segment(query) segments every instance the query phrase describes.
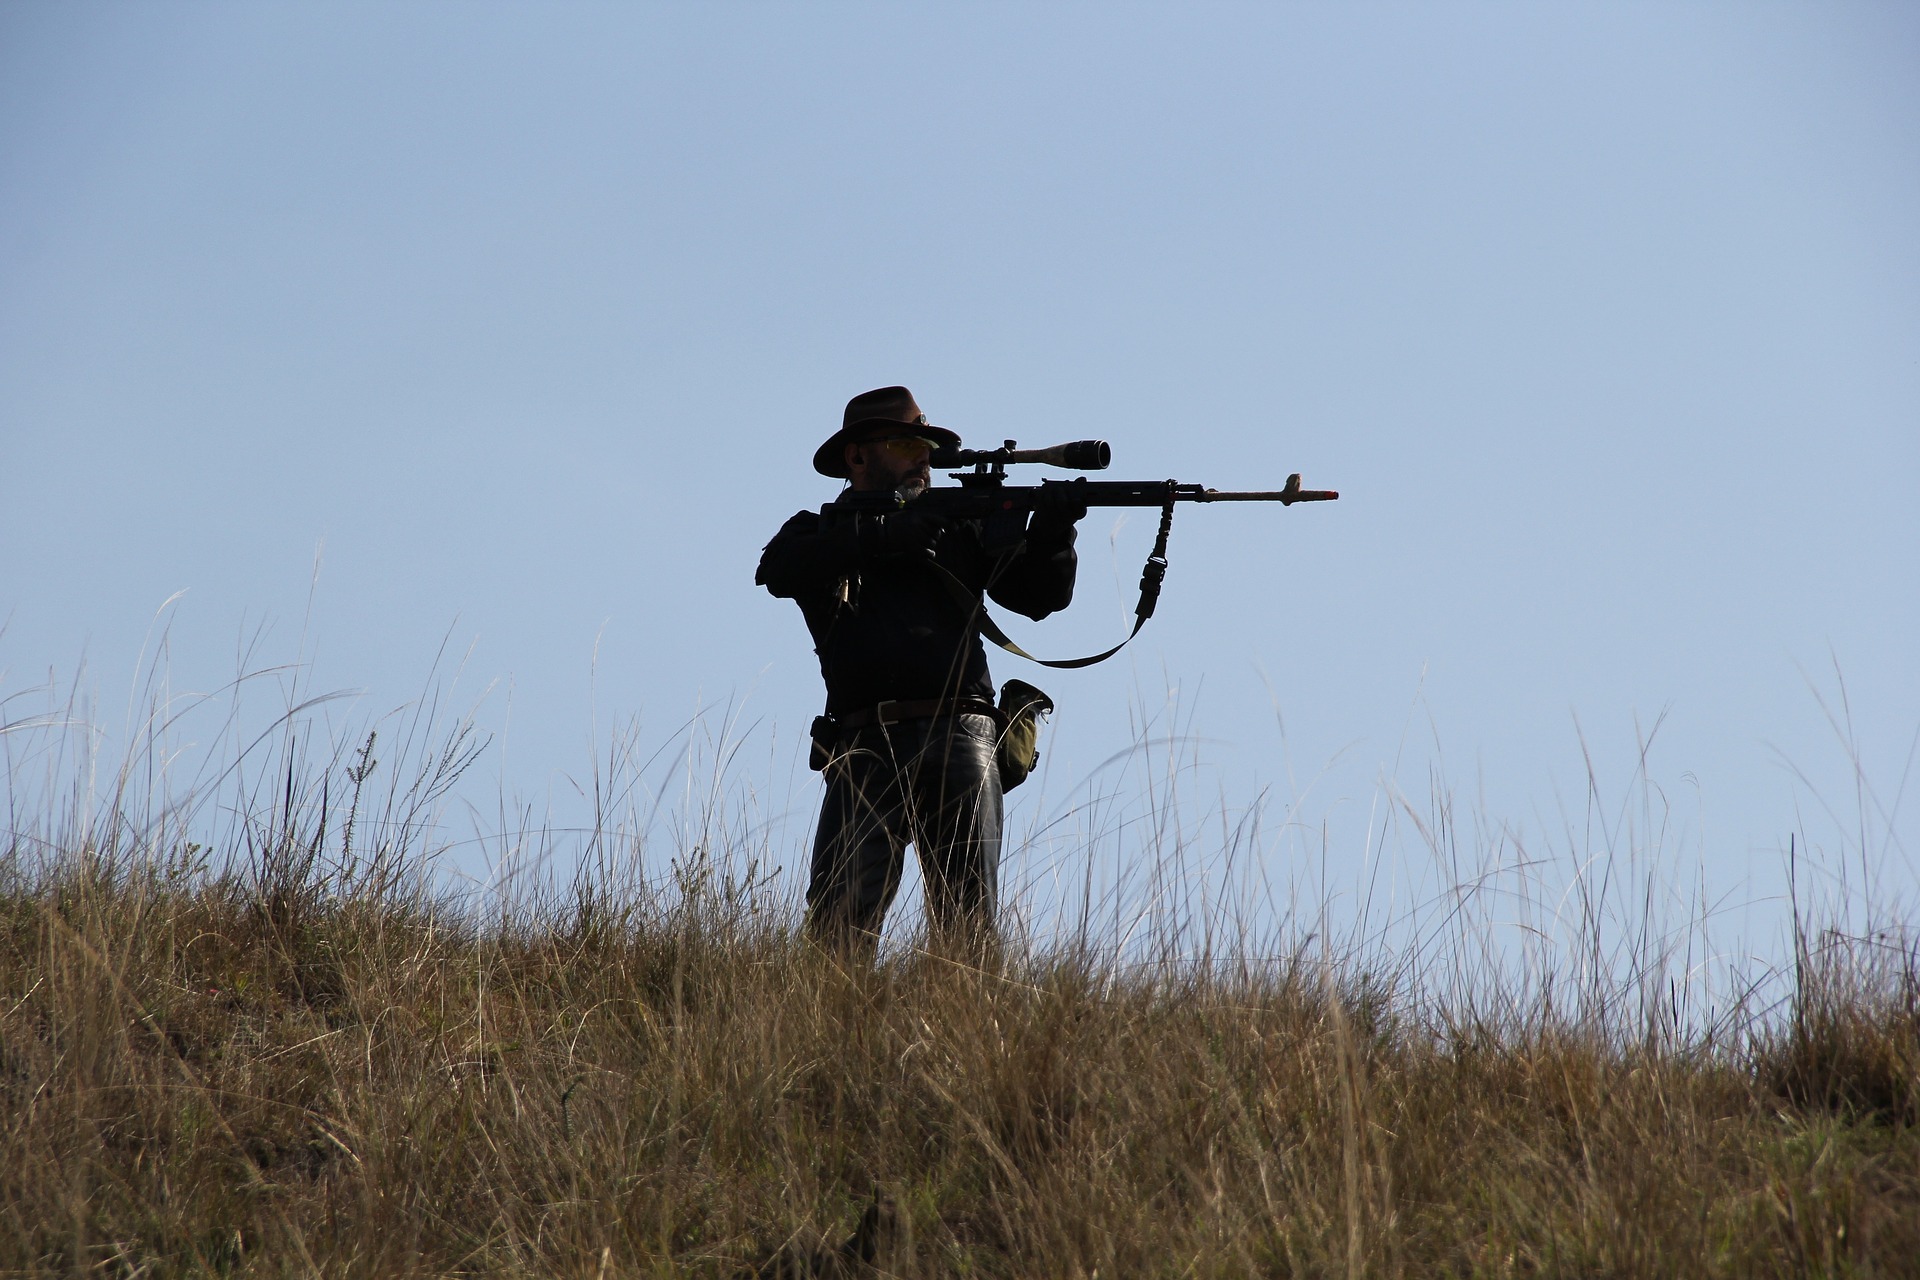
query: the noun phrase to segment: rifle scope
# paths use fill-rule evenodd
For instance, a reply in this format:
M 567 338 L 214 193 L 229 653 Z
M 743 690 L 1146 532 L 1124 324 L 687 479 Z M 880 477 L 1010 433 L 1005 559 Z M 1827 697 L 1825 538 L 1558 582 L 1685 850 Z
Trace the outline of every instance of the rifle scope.
M 931 466 L 938 468 L 961 466 L 995 466 L 1010 463 L 1040 463 L 1068 469 L 1087 471 L 1106 469 L 1110 465 L 1111 451 L 1108 441 L 1100 440 L 1078 440 L 1044 448 L 1018 449 L 1011 440 L 1001 449 L 981 450 L 954 448 L 938 450 L 932 455 Z

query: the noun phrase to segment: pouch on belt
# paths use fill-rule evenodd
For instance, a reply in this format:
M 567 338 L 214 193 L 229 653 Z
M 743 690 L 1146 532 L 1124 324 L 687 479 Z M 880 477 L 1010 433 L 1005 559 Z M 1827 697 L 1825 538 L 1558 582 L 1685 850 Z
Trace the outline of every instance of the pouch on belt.
M 1047 693 L 1019 679 L 1008 679 L 1002 687 L 998 705 L 1005 723 L 998 745 L 997 761 L 1002 790 L 1011 790 L 1025 781 L 1037 765 L 1039 757 L 1038 743 L 1042 716 L 1054 711 L 1055 705 Z

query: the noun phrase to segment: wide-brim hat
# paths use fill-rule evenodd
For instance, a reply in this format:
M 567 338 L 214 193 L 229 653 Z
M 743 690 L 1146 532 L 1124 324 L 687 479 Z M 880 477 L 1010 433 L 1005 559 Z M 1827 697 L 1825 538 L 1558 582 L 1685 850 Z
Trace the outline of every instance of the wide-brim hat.
M 846 479 L 850 476 L 844 457 L 844 445 L 849 442 L 884 433 L 910 433 L 930 440 L 937 446 L 951 448 L 961 444 L 961 437 L 953 431 L 930 424 L 907 388 L 903 386 L 891 386 L 865 392 L 852 398 L 846 405 L 842 426 L 817 449 L 813 459 L 814 470 L 825 476 Z

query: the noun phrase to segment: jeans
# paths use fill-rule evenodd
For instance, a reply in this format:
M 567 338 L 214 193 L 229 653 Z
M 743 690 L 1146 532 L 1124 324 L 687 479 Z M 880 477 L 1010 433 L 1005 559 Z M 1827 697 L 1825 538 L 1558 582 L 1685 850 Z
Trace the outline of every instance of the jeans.
M 1003 798 L 997 768 L 997 724 L 990 716 L 966 714 L 867 727 L 842 737 L 825 771 L 827 790 L 815 839 L 807 898 L 809 933 L 823 943 L 872 947 L 900 883 L 906 844 L 914 844 L 924 877 L 929 932 L 936 940 L 985 941 L 992 933 L 997 905 Z

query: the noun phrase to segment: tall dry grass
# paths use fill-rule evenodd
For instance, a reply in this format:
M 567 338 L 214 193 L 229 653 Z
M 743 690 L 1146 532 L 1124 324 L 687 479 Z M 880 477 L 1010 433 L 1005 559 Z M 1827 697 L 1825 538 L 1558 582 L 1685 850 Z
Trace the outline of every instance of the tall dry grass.
M 423 744 L 374 798 L 372 744 L 306 759 L 293 721 L 224 808 L 184 809 L 120 777 L 100 801 L 14 815 L 0 861 L 0 1270 L 23 1274 L 1321 1276 L 1920 1275 L 1920 955 L 1910 931 L 1797 930 L 1781 1003 L 1757 993 L 1689 1019 L 1646 995 L 1662 957 L 1579 968 L 1571 988 L 1546 975 L 1438 982 L 1431 937 L 1409 952 L 1183 925 L 1120 947 L 1090 930 L 1016 943 L 989 969 L 900 944 L 853 968 L 798 941 L 792 908 L 711 823 L 658 880 L 616 830 L 594 832 L 581 876 L 514 895 L 456 896 L 433 872 L 432 805 L 473 756 L 467 725 Z

